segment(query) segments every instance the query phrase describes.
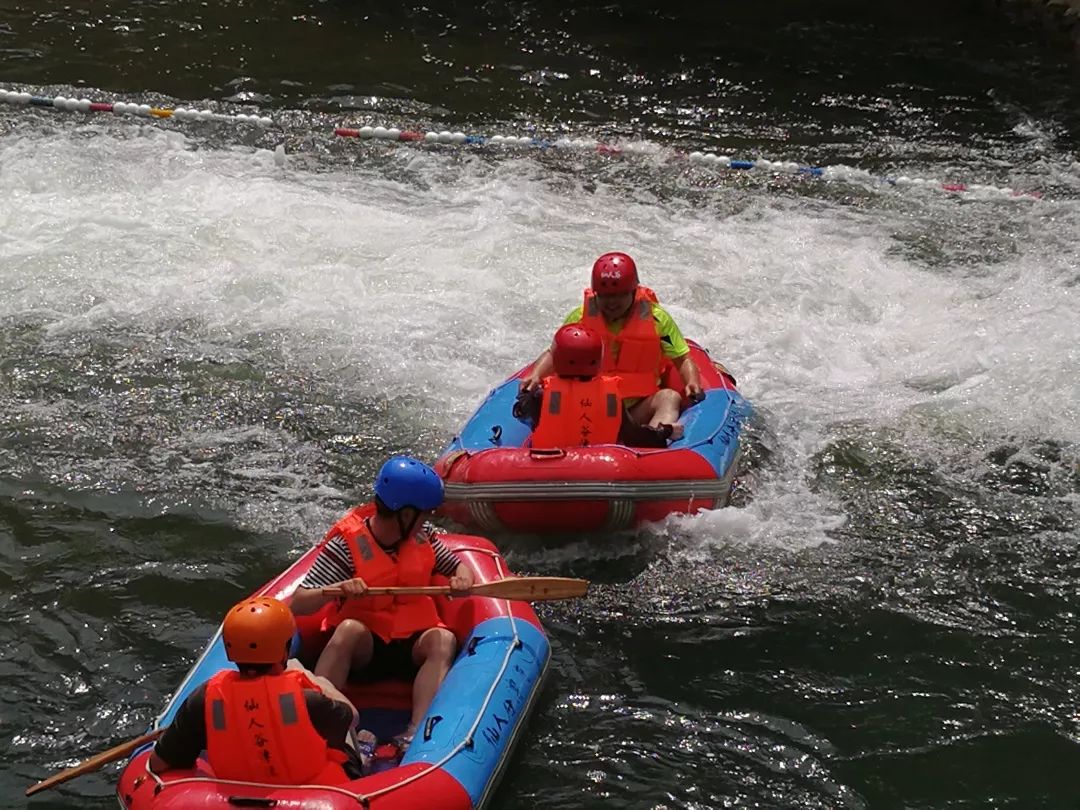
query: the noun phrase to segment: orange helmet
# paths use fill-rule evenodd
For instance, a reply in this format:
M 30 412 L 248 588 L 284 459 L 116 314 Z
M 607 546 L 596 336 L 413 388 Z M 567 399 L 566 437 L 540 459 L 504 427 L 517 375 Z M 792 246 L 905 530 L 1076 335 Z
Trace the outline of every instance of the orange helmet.
M 230 609 L 223 622 L 222 633 L 227 659 L 238 664 L 273 664 L 283 662 L 287 657 L 288 649 L 296 629 L 296 624 L 291 610 L 281 601 L 268 597 L 254 597 L 240 603 Z

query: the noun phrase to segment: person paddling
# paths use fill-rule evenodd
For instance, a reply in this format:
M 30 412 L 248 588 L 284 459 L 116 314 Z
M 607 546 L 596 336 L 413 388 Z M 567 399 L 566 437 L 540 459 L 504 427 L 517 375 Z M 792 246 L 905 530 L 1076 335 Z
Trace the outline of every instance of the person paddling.
M 156 774 L 179 768 L 192 768 L 203 750 L 210 766 L 217 778 L 282 785 L 317 784 L 340 784 L 363 775 L 363 764 L 350 734 L 358 714 L 346 697 L 326 679 L 288 667 L 289 650 L 297 627 L 292 613 L 282 601 L 267 597 L 256 597 L 237 604 L 227 614 L 221 628 L 226 657 L 239 668 L 221 671 L 186 697 L 169 726 L 156 743 L 148 765 Z
M 335 602 L 322 626 L 323 633 L 314 670 L 342 689 L 350 678 L 367 681 L 389 679 L 412 680 L 412 714 L 407 728 L 394 739 L 399 748 L 405 751 L 455 658 L 457 638 L 441 621 L 434 602 L 429 596 L 364 596 L 369 586 L 426 586 L 438 575 L 446 576 L 453 591 L 464 594 L 475 583 L 474 573 L 425 526 L 423 519 L 444 502 L 444 484 L 435 471 L 415 458 L 400 456 L 387 460 L 376 477 L 373 502 L 353 509 L 327 532 L 328 542 L 293 596 L 291 606 L 298 615 L 314 613 L 329 602 Z M 323 589 L 338 588 L 345 598 L 329 597 Z

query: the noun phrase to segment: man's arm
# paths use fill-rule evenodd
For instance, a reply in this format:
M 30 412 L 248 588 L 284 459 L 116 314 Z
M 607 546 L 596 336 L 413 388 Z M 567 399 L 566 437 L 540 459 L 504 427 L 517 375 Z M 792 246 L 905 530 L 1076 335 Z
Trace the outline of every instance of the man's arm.
M 653 315 L 656 322 L 664 356 L 672 360 L 683 381 L 686 397 L 697 402 L 702 392 L 698 370 L 691 356 L 690 348 L 673 318 L 659 304 L 653 304 Z
M 346 752 L 350 751 L 351 747 L 348 741 L 349 733 L 356 723 L 354 709 L 349 705 L 345 705 L 319 690 L 305 689 L 304 695 L 309 717 L 316 732 L 325 739 L 330 747 Z
M 539 355 L 534 363 L 531 371 L 526 377 L 522 378 L 521 385 L 522 390 L 527 391 L 537 388 L 541 380 L 552 373 L 554 369 L 554 364 L 550 347 Z M 569 313 L 562 325 L 577 323 L 581 321 L 583 314 L 583 308 L 579 306 Z
M 323 588 L 298 588 L 293 593 L 293 598 L 289 599 L 288 606 L 293 612 L 295 616 L 305 616 L 317 610 L 335 597 L 331 596 L 323 596 Z M 335 582 L 330 585 L 326 588 L 339 583 Z
M 472 569 L 461 560 L 459 556 L 446 546 L 436 533 L 431 533 L 430 542 L 436 558 L 433 574 L 440 574 L 449 578 L 449 585 L 454 591 L 461 592 L 469 590 L 475 582 L 475 577 Z
M 475 583 L 475 577 L 473 571 L 469 566 L 462 562 L 456 568 L 454 574 L 450 578 L 449 584 L 453 592 L 461 593 L 463 594 L 469 591 Z
M 696 364 L 690 353 L 688 353 L 678 358 L 674 358 L 673 362 L 683 381 L 686 395 L 691 401 L 695 401 L 702 393 L 699 374 Z
M 341 704 L 347 707 L 352 716 L 353 725 L 358 721 L 358 712 L 349 699 L 328 679 L 309 670 L 297 659 L 290 659 L 287 663 L 287 669 L 301 671 L 311 682 L 317 686 L 319 692 L 331 701 L 337 704 Z
M 157 774 L 170 769 L 193 767 L 200 753 L 206 748 L 205 703 L 205 685 L 201 685 L 181 705 L 172 722 L 154 746 L 149 763 L 151 769 Z
M 330 598 L 323 595 L 321 588 L 312 588 L 298 587 L 293 594 L 289 604 L 290 608 L 295 615 L 307 615 L 313 613 L 323 606 Z
M 340 536 L 336 536 L 326 544 L 292 596 L 289 604 L 294 615 L 305 615 L 313 613 L 335 597 L 323 596 L 322 587 L 340 587 L 350 596 L 359 596 L 367 589 L 362 580 L 355 578 L 352 556 L 347 544 Z
M 532 391 L 539 387 L 541 380 L 552 373 L 554 366 L 553 357 L 550 349 L 545 349 L 538 357 L 534 363 L 529 375 L 522 379 L 521 388 L 524 391 Z

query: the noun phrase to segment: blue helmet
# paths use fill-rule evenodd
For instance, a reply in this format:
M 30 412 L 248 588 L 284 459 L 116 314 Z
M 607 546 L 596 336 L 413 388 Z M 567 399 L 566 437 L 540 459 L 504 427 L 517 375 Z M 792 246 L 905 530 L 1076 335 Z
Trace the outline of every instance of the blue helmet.
M 395 456 L 384 463 L 377 476 L 374 487 L 375 496 L 388 508 L 395 512 L 405 507 L 412 507 L 421 511 L 430 511 L 440 506 L 444 500 L 444 486 L 442 480 L 432 468 L 416 459 L 408 456 Z

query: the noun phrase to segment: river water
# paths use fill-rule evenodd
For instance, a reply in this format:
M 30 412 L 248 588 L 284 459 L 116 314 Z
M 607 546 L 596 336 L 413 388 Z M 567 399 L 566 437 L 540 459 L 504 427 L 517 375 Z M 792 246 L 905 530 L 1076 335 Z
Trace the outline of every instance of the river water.
M 408 3 L 386 7 L 343 1 L 0 3 L 0 87 L 25 92 L 267 115 L 273 126 L 94 115 L 0 104 L 0 806 L 21 807 L 27 784 L 144 730 L 232 604 L 282 569 L 360 498 L 386 455 L 403 450 L 433 459 L 492 385 L 535 355 L 581 293 L 593 257 L 609 249 L 629 250 L 682 328 L 729 367 L 759 412 L 748 443 L 750 466 L 742 505 L 613 537 L 494 537 L 518 571 L 592 578 L 588 599 L 537 607 L 555 642 L 553 675 L 495 800 L 498 808 L 809 808 L 1072 807 L 1080 796 L 1080 560 L 1080 71 L 1066 44 L 1038 24 L 975 4 L 873 3 Z M 593 140 L 625 148 L 619 156 L 587 149 L 397 144 L 334 138 L 335 125 Z M 31 800 L 36 807 L 111 807 L 115 770 L 108 769 Z M 686 159 L 692 151 L 841 168 L 827 177 L 734 171 Z M 944 194 L 941 183 L 980 187 Z

